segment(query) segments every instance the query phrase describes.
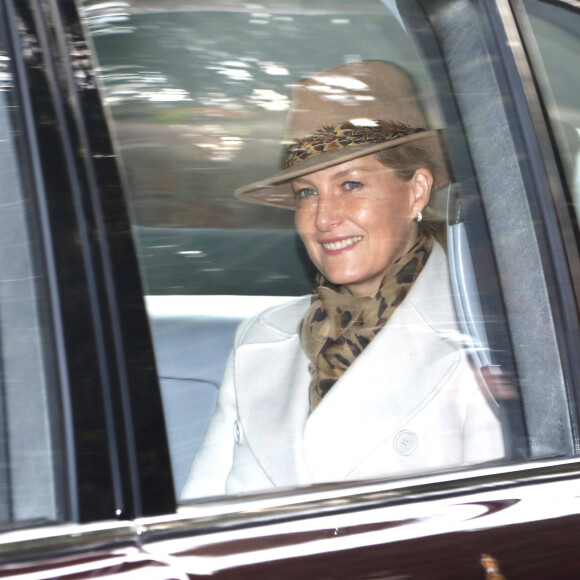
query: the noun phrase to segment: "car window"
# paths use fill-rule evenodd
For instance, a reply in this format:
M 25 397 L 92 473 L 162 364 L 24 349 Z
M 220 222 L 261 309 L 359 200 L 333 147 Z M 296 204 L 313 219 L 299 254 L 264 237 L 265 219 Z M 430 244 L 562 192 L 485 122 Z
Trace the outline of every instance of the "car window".
M 451 343 L 476 377 L 477 396 L 485 400 L 502 431 L 503 451 L 443 465 L 426 459 L 412 470 L 385 468 L 384 476 L 437 471 L 451 466 L 573 454 L 574 417 L 568 406 L 569 395 L 550 287 L 553 282 L 543 231 L 534 225 L 543 219 L 534 184 L 527 179 L 531 157 L 514 111 L 514 101 L 487 14 L 474 2 L 430 4 L 425 2 L 314 2 L 300 6 L 272 0 L 259 7 L 226 3 L 96 2 L 85 0 L 77 3 L 96 56 L 101 94 L 106 107 L 124 181 L 152 331 L 168 429 L 176 491 L 180 495 L 203 439 L 216 449 L 227 439 L 223 461 L 250 465 L 269 436 L 252 433 L 253 425 L 277 422 L 295 401 L 271 408 L 266 395 L 249 428 L 240 417 L 244 403 L 228 400 L 221 385 L 237 383 L 241 363 L 257 391 L 263 373 L 281 363 L 279 357 L 245 363 L 234 354 L 227 365 L 237 327 L 239 352 L 251 350 L 255 326 L 238 325 L 260 311 L 288 312 L 290 298 L 305 295 L 297 309 L 309 304 L 315 272 L 296 233 L 293 211 L 241 202 L 232 191 L 268 176 L 279 166 L 286 117 L 296 84 L 334 66 L 363 61 L 391 61 L 410 77 L 429 127 L 442 128 L 452 179 L 433 194 L 430 206 L 441 218 L 441 242 L 453 299 L 452 316 L 429 324 L 448 347 Z M 335 431 L 310 456 L 310 472 L 284 480 L 288 486 L 374 476 L 360 467 L 317 475 L 315 466 L 334 454 L 339 462 L 345 448 L 366 448 L 368 457 L 395 452 L 397 459 L 414 455 L 424 442 L 405 416 L 375 448 L 367 440 L 353 445 L 357 423 L 337 401 Z M 301 414 L 308 394 L 308 360 L 284 360 L 288 373 L 301 373 Z M 289 443 L 280 442 L 279 448 L 262 451 L 275 462 L 284 463 Z M 280 337 L 295 337 L 297 325 L 281 329 L 270 317 L 261 325 L 278 328 Z M 493 440 L 483 422 L 473 436 L 480 442 Z M 429 381 L 428 372 L 409 388 L 416 396 Z M 221 495 L 224 488 L 211 485 L 200 495 Z M 266 475 L 258 488 L 269 489 L 273 480 Z M 344 88 L 330 84 L 325 90 L 340 93 Z M 209 463 L 221 465 L 219 452 Z M 332 452 L 332 435 L 339 441 Z
M 537 46 L 538 52 L 532 52 L 533 63 L 538 69 L 538 77 L 552 125 L 576 214 L 580 214 L 580 81 L 575 69 L 575 64 L 580 56 L 580 41 L 578 35 L 580 24 L 580 8 L 577 3 L 550 3 L 539 0 L 526 0 L 524 3 L 533 35 L 525 38 Z
M 0 163 L 2 175 L 0 225 L 0 420 L 2 431 L 0 438 L 0 528 L 5 529 L 61 520 L 65 514 L 65 487 L 63 423 L 61 414 L 50 310 L 51 303 L 47 287 L 47 274 L 39 215 L 36 209 L 35 187 L 22 119 L 23 105 L 14 76 L 12 55 L 8 47 L 8 34 L 0 12 L 0 132 L 3 137 L 0 141 Z

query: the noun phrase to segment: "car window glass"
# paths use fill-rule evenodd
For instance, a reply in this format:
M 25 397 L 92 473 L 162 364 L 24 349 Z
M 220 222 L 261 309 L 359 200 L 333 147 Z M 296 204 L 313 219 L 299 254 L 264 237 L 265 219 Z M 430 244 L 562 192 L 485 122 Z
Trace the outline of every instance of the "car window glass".
M 0 423 L 2 427 L 0 439 L 0 529 L 61 520 L 64 513 L 65 489 L 63 476 L 64 452 L 50 317 L 50 302 L 46 285 L 45 266 L 29 156 L 24 141 L 25 132 L 21 120 L 21 107 L 13 75 L 12 58 L 7 46 L 4 22 L 0 20 L 0 133 L 4 136 L 0 142 L 0 161 L 2 180 L 0 191 L 0 327 Z
M 576 4 L 563 2 L 559 3 L 546 2 L 539 0 L 525 0 L 524 3 L 540 56 L 545 74 L 539 76 L 541 88 L 547 101 L 550 118 L 560 151 L 562 163 L 577 215 L 580 216 L 580 82 L 576 65 L 580 57 L 580 40 L 578 34 L 580 27 L 580 7 Z
M 504 451 L 499 460 L 566 455 L 572 452 L 572 424 L 541 253 L 525 166 L 530 161 L 522 150 L 501 67 L 489 48 L 494 42 L 488 23 L 472 2 L 460 2 L 429 20 L 429 2 L 327 2 L 323 0 L 302 6 L 272 0 L 259 8 L 227 3 L 119 3 L 79 2 L 79 10 L 96 55 L 101 93 L 108 113 L 126 189 L 156 352 L 177 492 L 181 492 L 218 400 L 218 388 L 226 371 L 225 384 L 239 379 L 240 367 L 226 366 L 238 324 L 252 314 L 311 292 L 314 270 L 295 231 L 293 211 L 241 202 L 231 194 L 236 188 L 270 176 L 280 163 L 284 123 L 294 85 L 335 65 L 364 61 L 393 61 L 410 76 L 430 127 L 443 127 L 453 180 L 435 192 L 430 205 L 442 217 L 444 249 L 453 301 L 449 318 L 428 324 L 472 372 L 477 395 L 492 411 L 503 431 Z M 218 415 L 227 419 L 211 436 L 217 449 L 226 439 L 231 447 L 220 458 L 251 463 L 262 438 L 252 432 L 253 425 L 273 421 L 296 402 L 275 408 L 265 400 L 251 427 L 243 423 L 243 403 L 222 395 Z M 373 448 L 371 442 L 366 455 L 395 452 L 397 459 L 416 456 L 424 444 L 409 416 Z M 317 476 L 305 469 L 292 483 L 373 477 L 372 471 L 353 470 Z M 301 353 L 298 360 L 284 360 L 288 373 L 301 373 L 300 408 L 308 398 L 308 362 Z M 237 362 L 255 381 L 280 359 L 244 363 L 241 354 Z M 385 476 L 442 469 L 426 459 L 419 469 L 386 469 Z M 285 329 L 269 318 L 261 324 L 289 340 L 298 325 Z M 283 464 L 289 443 L 280 442 L 277 449 L 264 452 Z M 253 340 L 254 327 L 242 326 L 238 340 Z M 483 422 L 475 439 L 492 441 Z M 416 394 L 429 383 L 428 372 L 412 389 Z M 336 408 L 336 417 L 350 422 L 347 408 Z M 538 317 L 522 316 L 533 300 Z M 336 433 L 337 440 L 356 433 L 355 427 Z M 203 495 L 221 495 L 223 488 L 210 486 Z M 486 460 L 467 456 L 459 464 L 479 463 Z M 550 414 L 545 412 L 546 383 L 549 387 Z M 350 442 L 333 450 L 339 459 Z M 273 480 L 264 474 L 263 489 L 271 487 Z M 514 244 L 527 250 L 517 258 Z M 467 34 L 456 35 L 458 20 Z M 502 131 L 503 140 L 493 139 L 494 131 Z M 236 488 L 235 475 L 227 483 Z M 436 358 L 443 365 L 443 350 Z

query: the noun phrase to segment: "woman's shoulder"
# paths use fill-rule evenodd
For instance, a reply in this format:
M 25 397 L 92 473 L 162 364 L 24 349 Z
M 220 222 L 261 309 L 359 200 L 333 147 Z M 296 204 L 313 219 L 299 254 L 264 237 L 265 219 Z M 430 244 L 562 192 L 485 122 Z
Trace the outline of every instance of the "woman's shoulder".
M 283 340 L 296 335 L 299 323 L 311 302 L 312 296 L 308 295 L 293 299 L 278 305 L 270 307 L 247 319 L 240 325 L 236 337 L 236 347 L 241 345 Z

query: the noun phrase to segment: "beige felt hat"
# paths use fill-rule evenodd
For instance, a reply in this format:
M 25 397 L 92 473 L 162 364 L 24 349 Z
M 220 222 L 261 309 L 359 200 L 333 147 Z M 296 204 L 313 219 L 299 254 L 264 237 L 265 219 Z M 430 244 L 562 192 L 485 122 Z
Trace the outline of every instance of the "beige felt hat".
M 444 149 L 439 131 L 427 128 L 425 119 L 417 101 L 411 81 L 405 72 L 394 64 L 382 61 L 362 61 L 339 66 L 300 82 L 293 89 L 292 105 L 286 120 L 284 143 L 288 143 L 284 151 L 281 169 L 271 177 L 239 188 L 235 192 L 236 197 L 245 201 L 290 209 L 294 209 L 295 202 L 289 181 L 299 176 L 388 148 L 408 144 L 427 150 L 436 167 L 435 183 L 440 187 L 449 181 Z

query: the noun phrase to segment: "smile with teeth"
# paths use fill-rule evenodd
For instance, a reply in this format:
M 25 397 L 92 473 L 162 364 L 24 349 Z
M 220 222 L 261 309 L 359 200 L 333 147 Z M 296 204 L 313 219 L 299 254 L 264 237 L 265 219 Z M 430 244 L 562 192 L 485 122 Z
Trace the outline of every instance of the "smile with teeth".
M 338 241 L 322 243 L 323 247 L 327 250 L 340 250 L 350 246 L 358 242 L 362 239 L 362 236 L 354 236 L 352 237 L 346 238 Z

